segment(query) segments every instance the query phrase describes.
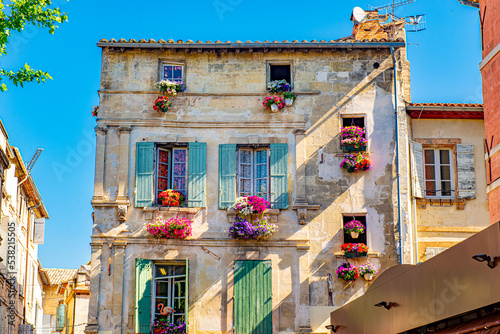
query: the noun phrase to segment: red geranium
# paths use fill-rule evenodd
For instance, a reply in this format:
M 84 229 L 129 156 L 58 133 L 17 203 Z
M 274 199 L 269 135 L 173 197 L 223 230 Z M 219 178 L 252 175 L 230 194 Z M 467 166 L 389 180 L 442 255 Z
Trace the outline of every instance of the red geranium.
M 159 96 L 156 100 L 154 105 L 153 108 L 156 111 L 166 112 L 172 105 L 172 104 L 167 96 Z
M 163 191 L 158 195 L 158 199 L 161 200 L 163 205 L 166 206 L 172 206 L 176 207 L 185 205 L 184 204 L 185 196 L 181 193 L 178 191 L 170 189 L 166 189 L 168 190 Z

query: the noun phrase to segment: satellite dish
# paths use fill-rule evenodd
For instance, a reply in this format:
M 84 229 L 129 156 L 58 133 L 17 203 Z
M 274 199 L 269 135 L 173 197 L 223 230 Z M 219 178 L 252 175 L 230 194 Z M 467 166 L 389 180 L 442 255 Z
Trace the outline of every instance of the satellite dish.
M 354 7 L 353 12 L 352 14 L 355 21 L 359 23 L 365 19 L 367 15 L 365 11 L 362 8 L 358 7 Z

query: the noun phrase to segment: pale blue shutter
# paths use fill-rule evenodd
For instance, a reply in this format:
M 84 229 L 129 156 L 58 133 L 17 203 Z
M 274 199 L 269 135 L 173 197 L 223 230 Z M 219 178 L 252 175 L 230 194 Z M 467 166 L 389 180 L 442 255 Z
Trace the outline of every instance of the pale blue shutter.
M 236 144 L 220 144 L 219 147 L 219 209 L 226 209 L 232 206 L 236 199 Z
M 457 144 L 457 162 L 458 196 L 461 199 L 475 199 L 476 197 L 475 175 L 474 160 L 474 145 Z
M 151 327 L 151 305 L 152 283 L 152 275 L 153 265 L 152 260 L 136 258 L 135 263 L 135 310 L 134 314 L 135 318 L 134 327 L 136 333 L 146 334 L 150 333 Z
M 188 207 L 206 207 L 206 162 L 207 158 L 206 153 L 206 143 L 189 142 L 189 144 L 188 185 Z
M 287 170 L 288 164 L 288 146 L 286 143 L 270 144 L 271 157 L 270 160 L 271 194 L 271 208 L 282 209 L 288 209 L 288 174 Z
M 152 206 L 154 199 L 154 142 L 138 142 L 136 146 L 136 166 L 135 177 L 136 181 L 135 198 L 135 207 L 147 207 Z

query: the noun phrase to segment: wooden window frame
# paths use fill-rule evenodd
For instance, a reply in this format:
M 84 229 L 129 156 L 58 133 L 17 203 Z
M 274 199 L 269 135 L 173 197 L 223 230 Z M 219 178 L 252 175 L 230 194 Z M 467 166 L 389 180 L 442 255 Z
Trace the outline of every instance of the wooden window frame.
M 156 282 L 162 278 L 156 278 L 156 268 L 159 266 L 186 267 L 186 262 L 178 261 L 171 261 L 165 262 L 153 262 L 152 274 L 151 295 L 151 325 L 156 317 L 157 310 L 156 305 Z M 168 300 L 168 305 L 164 305 L 174 308 L 175 304 L 175 299 L 185 298 L 185 305 L 189 304 L 188 303 L 188 297 L 185 293 L 184 297 L 172 297 L 172 294 L 175 294 L 175 279 L 183 276 L 185 283 L 184 292 L 186 292 L 189 283 L 188 279 L 188 275 L 187 271 L 184 275 L 166 275 L 165 277 L 172 277 L 167 279 L 170 286 L 166 299 Z M 187 322 L 185 311 L 184 313 L 173 313 L 178 315 L 179 314 L 184 315 L 184 322 L 188 323 Z M 170 323 L 174 323 L 172 318 Z
M 422 162 L 424 167 L 424 172 L 425 198 L 434 199 L 454 199 L 458 198 L 457 193 L 458 184 L 457 183 L 457 167 L 456 146 L 425 145 L 424 144 L 422 148 L 423 154 Z M 434 180 L 436 187 L 441 188 L 441 181 L 442 183 L 440 167 L 443 165 L 439 161 L 439 151 L 445 150 L 449 152 L 450 160 L 450 174 L 451 194 L 448 196 L 442 195 L 442 190 L 436 190 L 436 195 L 428 195 L 426 183 L 427 181 L 425 157 L 425 150 L 432 150 L 434 153 L 434 172 L 435 176 Z M 438 195 L 437 193 L 441 193 Z
M 267 83 L 271 83 L 271 66 L 280 65 L 289 65 L 290 67 L 290 80 L 289 84 L 293 90 L 294 85 L 293 72 L 294 72 L 293 61 L 289 60 L 275 60 L 277 61 L 269 60 L 271 61 L 267 61 L 266 68 L 267 74 L 266 72 Z
M 267 193 L 266 191 L 267 200 L 270 201 L 271 188 L 270 183 L 271 182 L 270 175 L 270 147 L 266 146 L 259 146 L 255 147 L 246 145 L 244 146 L 237 146 L 236 156 L 237 170 L 237 175 L 236 179 L 237 185 L 236 184 L 237 197 L 241 197 L 240 185 L 241 175 L 240 170 L 241 166 L 240 159 L 240 151 L 251 151 L 251 174 L 252 172 L 251 181 L 251 196 L 258 196 L 256 191 L 257 185 L 257 180 L 256 175 L 257 165 L 255 157 L 257 151 L 267 151 Z
M 155 151 L 154 172 L 155 202 L 157 206 L 161 204 L 158 199 L 159 190 L 158 186 L 159 172 L 159 152 L 163 150 L 169 152 L 168 171 L 167 189 L 172 189 L 173 175 L 174 170 L 173 165 L 174 150 L 186 150 L 186 183 L 184 206 L 186 206 L 188 201 L 189 195 L 188 189 L 189 175 L 189 145 L 182 143 L 176 144 L 169 143 L 163 144 L 157 143 Z
M 182 67 L 182 71 L 181 80 L 185 85 L 185 81 L 186 77 L 185 76 L 186 66 L 184 62 L 165 60 L 160 60 L 159 63 L 159 69 L 158 76 L 159 80 L 158 81 L 164 80 L 164 66 L 180 66 Z

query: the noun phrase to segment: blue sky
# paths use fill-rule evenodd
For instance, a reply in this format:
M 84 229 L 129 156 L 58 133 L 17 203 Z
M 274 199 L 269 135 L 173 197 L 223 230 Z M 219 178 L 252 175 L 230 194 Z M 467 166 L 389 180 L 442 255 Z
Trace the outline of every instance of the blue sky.
M 45 149 L 32 172 L 51 218 L 46 225 L 45 244 L 39 247 L 39 257 L 43 267 L 76 268 L 90 260 L 90 238 L 92 223 L 90 202 L 93 191 L 95 148 L 94 119 L 90 115 L 91 108 L 98 103 L 101 51 L 95 44 L 102 38 L 168 39 L 219 40 L 329 40 L 351 35 L 352 24 L 349 20 L 353 6 L 369 9 L 368 5 L 382 5 L 390 0 L 329 1 L 319 0 L 309 2 L 290 0 L 286 2 L 253 0 L 198 0 L 171 2 L 163 1 L 143 1 L 139 7 L 137 1 L 73 1 L 55 0 L 55 4 L 68 13 L 69 20 L 51 35 L 47 31 L 34 28 L 13 36 L 8 47 L 8 56 L 0 58 L 0 67 L 14 70 L 28 62 L 32 67 L 48 71 L 54 79 L 44 84 L 28 84 L 23 88 L 9 87 L 9 91 L 0 95 L 0 116 L 9 134 L 11 144 L 20 148 L 24 159 L 28 160 L 39 146 Z M 398 8 L 396 14 L 402 16 L 426 13 L 428 30 L 417 33 L 408 33 L 408 56 L 411 66 L 412 102 L 441 102 L 482 103 L 480 74 L 478 66 L 481 59 L 479 26 L 477 10 L 459 4 L 458 0 L 418 0 L 413 4 Z

